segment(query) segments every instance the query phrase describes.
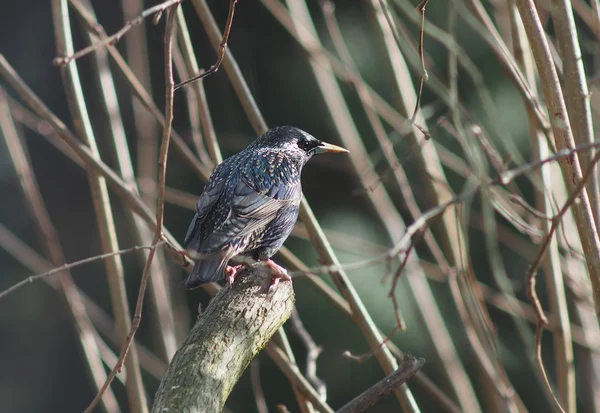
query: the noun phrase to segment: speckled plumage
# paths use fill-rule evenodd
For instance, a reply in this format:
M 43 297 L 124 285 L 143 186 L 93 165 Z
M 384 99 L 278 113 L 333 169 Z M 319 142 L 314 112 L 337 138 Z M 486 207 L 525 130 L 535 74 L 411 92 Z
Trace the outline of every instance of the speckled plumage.
M 251 143 L 246 149 L 226 159 L 215 169 L 198 201 L 195 215 L 186 234 L 184 245 L 187 250 L 199 256 L 191 273 L 182 284 L 186 288 L 195 288 L 205 283 L 222 279 L 229 259 L 237 255 L 248 256 L 256 260 L 267 261 L 278 251 L 291 232 L 298 216 L 301 193 L 301 171 L 306 162 L 316 153 L 346 151 L 341 148 L 320 141 L 298 128 L 284 126 L 271 129 Z

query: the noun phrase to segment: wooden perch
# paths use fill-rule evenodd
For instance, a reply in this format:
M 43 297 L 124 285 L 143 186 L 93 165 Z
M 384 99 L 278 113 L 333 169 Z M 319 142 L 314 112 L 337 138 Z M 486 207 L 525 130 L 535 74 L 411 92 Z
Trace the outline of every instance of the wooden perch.
M 180 413 L 220 413 L 230 392 L 250 362 L 274 334 L 290 316 L 295 301 L 292 282 L 281 282 L 273 294 L 267 294 L 271 276 L 260 267 L 244 269 L 238 276 L 233 286 L 224 288 L 214 297 L 204 313 L 200 316 L 181 347 L 174 356 L 157 391 L 152 409 L 153 413 L 175 412 Z

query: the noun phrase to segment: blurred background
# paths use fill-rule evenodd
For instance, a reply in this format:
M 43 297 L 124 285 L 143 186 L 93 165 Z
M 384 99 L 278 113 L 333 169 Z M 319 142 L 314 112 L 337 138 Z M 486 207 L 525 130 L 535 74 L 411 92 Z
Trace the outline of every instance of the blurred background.
M 368 1 L 238 1 L 228 45 L 250 94 L 268 126 L 295 125 L 321 139 L 350 148 L 354 157 L 326 156 L 315 158 L 303 172 L 303 191 L 342 264 L 358 262 L 387 252 L 421 213 L 504 171 L 552 154 L 545 143 L 553 133 L 536 119 L 547 117 L 543 96 L 537 113 L 528 104 L 507 62 L 523 69 L 525 85 L 537 96 L 543 95 L 516 7 L 511 0 L 430 2 L 426 10 L 423 60 L 430 79 L 424 86 L 415 128 L 410 123 L 422 70 L 419 55 L 420 16 L 416 0 Z M 427 359 L 422 371 L 449 401 L 446 405 L 423 384 L 408 383 L 422 412 L 464 411 L 553 411 L 554 405 L 534 359 L 535 312 L 527 295 L 526 275 L 540 247 L 547 222 L 524 207 L 551 198 L 549 216 L 567 197 L 559 170 L 553 166 L 550 182 L 531 171 L 507 185 L 469 193 L 432 224 L 433 232 L 413 236 L 414 249 L 395 289 L 391 285 L 401 259 L 378 263 L 347 272 L 367 310 L 384 336 L 394 331 L 397 323 L 392 290 L 407 328 L 391 339 L 402 351 Z M 0 400 L 6 413 L 83 411 L 97 392 L 74 320 L 73 302 L 65 298 L 65 283 L 36 281 L 0 299 Z M 545 264 L 538 273 L 538 290 L 544 309 L 552 313 L 549 331 L 544 332 L 542 355 L 552 388 L 568 411 L 600 412 L 598 356 L 600 337 L 578 232 L 569 213 L 553 247 L 557 277 L 552 277 Z M 103 253 L 89 180 L 80 159 L 66 150 L 47 123 L 40 121 L 4 78 L 0 79 L 2 93 L 56 233 L 66 263 Z M 120 176 L 126 176 L 123 165 L 130 161 L 141 198 L 155 210 L 157 161 L 162 126 L 134 93 L 112 57 L 104 51 L 77 59 L 81 88 L 101 159 Z M 61 1 L 4 1 L 0 18 L 0 53 L 54 114 L 82 140 L 79 125 L 74 123 L 62 71 L 51 63 L 57 55 L 56 11 Z M 327 384 L 327 403 L 336 410 L 385 375 L 375 357 L 360 365 L 341 356 L 346 350 L 358 355 L 370 350 L 359 328 L 303 276 L 294 280 L 298 313 L 311 336 L 322 349 L 316 374 Z M 144 389 L 151 403 L 169 358 L 192 326 L 199 305 L 206 306 L 211 296 L 201 289 L 189 292 L 178 288 L 184 273 L 176 260 L 162 250 L 152 275 L 157 280 L 147 295 L 141 327 L 136 336 Z M 0 292 L 29 276 L 57 266 L 33 216 L 3 127 L 0 148 L 0 244 Z M 201 105 L 197 86 L 191 85 L 175 93 L 174 129 L 197 162 L 196 167 L 172 144 L 168 159 L 165 227 L 181 243 L 205 178 L 202 173 L 215 167 Z M 230 79 L 231 73 L 224 68 L 202 81 L 208 113 L 224 158 L 242 149 L 258 132 Z M 93 340 L 106 373 L 113 367 L 118 350 L 113 307 L 104 261 L 95 261 L 69 271 L 95 332 Z M 164 108 L 163 18 L 157 26 L 149 19 L 132 29 L 115 46 L 162 113 Z M 75 50 L 90 44 L 88 27 L 77 10 L 91 10 L 108 35 L 114 33 L 142 9 L 158 3 L 135 0 L 74 1 L 68 8 Z M 580 0 L 572 2 L 583 65 L 592 93 L 597 85 L 599 19 L 594 2 Z M 259 377 L 268 409 L 274 412 L 281 403 L 292 412 L 300 411 L 288 380 L 263 352 L 252 367 Z M 181 4 L 193 50 L 201 68 L 206 70 L 218 59 L 195 1 Z M 119 249 L 143 244 L 144 230 L 120 197 L 108 190 Z M 121 256 L 128 305 L 133 312 L 145 256 L 141 251 Z M 249 368 L 226 403 L 231 412 L 258 412 Z M 285 245 L 309 268 L 319 265 L 318 257 L 301 222 Z M 565 70 L 548 1 L 536 4 L 562 80 Z M 113 393 L 95 411 L 130 411 L 125 387 L 118 378 L 111 387 Z M 190 76 L 183 39 L 179 37 L 175 58 L 176 83 Z M 206 3 L 222 33 L 228 13 L 228 2 L 210 0 Z M 369 412 L 393 412 L 401 410 L 395 396 L 384 397 Z M 306 351 L 299 337 L 287 328 L 292 347 L 303 372 Z M 500 381 L 516 392 L 509 403 L 497 395 Z M 122 136 L 130 157 L 115 142 L 115 132 Z M 494 375 L 481 361 L 490 358 Z M 510 195 L 518 195 L 522 203 L 510 203 Z M 380 7 L 385 4 L 393 31 Z M 275 260 L 294 269 L 284 257 Z M 327 274 L 320 277 L 334 287 Z

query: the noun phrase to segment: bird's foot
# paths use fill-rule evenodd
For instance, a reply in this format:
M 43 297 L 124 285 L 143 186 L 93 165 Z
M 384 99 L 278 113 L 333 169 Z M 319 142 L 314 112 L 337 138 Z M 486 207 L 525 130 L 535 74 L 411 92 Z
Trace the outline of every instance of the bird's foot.
M 244 266 L 245 265 L 241 265 L 231 266 L 227 265 L 225 269 L 225 273 L 226 275 L 227 281 L 230 287 L 232 286 L 235 280 L 235 278 L 237 274 Z
M 268 290 L 268 294 L 275 292 L 279 284 L 280 280 L 287 281 L 292 281 L 290 276 L 285 268 L 277 264 L 270 259 L 263 262 L 276 273 L 272 277 Z

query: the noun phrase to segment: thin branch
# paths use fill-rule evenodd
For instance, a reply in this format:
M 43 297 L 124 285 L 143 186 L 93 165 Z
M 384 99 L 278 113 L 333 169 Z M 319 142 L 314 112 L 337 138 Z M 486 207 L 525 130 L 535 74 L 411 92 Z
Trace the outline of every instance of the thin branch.
M 419 55 L 421 62 L 421 74 L 417 94 L 417 98 L 412 116 L 411 117 L 411 121 L 414 122 L 416 118 L 417 112 L 420 107 L 420 103 L 423 89 L 424 83 L 426 83 L 429 77 L 426 66 L 425 62 L 424 51 L 424 43 L 425 11 L 429 0 L 423 0 L 417 7 L 416 9 L 419 13 L 421 17 L 421 24 L 419 32 Z M 425 134 L 426 138 L 428 138 L 430 134 Z
M 270 342 L 266 347 L 265 350 L 291 383 L 299 389 L 315 407 L 320 413 L 333 413 L 333 409 L 328 404 L 321 400 L 320 396 L 308 381 L 301 373 L 296 365 L 290 362 L 282 349 Z
M 212 66 L 208 70 L 198 74 L 191 78 L 176 85 L 175 90 L 195 81 L 200 80 L 218 71 L 223 61 L 225 56 L 225 52 L 227 44 L 231 30 L 235 11 L 235 6 L 238 0 L 230 0 L 229 10 L 226 24 L 222 39 L 218 49 L 218 58 L 216 63 Z
M 26 204 L 37 227 L 39 237 L 43 244 L 47 255 L 54 265 L 62 265 L 66 260 L 57 232 L 47 209 L 34 173 L 33 166 L 28 154 L 24 139 L 19 133 L 12 117 L 4 89 L 0 88 L 0 133 L 4 138 L 10 159 L 13 165 L 24 195 Z M 66 306 L 70 312 L 82 352 L 87 362 L 88 372 L 97 391 L 106 378 L 106 375 L 98 349 L 98 336 L 86 311 L 83 299 L 75 284 L 69 270 L 61 272 L 56 283 L 50 283 L 62 293 Z M 104 403 L 104 408 L 109 411 L 120 411 L 115 395 L 111 391 Z M 0 301 L 4 294 L 0 293 Z M 5 234 L 5 239 L 10 237 Z
M 320 0 L 327 27 L 337 52 L 350 74 L 351 80 L 361 101 L 362 105 L 383 153 L 398 186 L 411 213 L 415 216 L 420 215 L 420 209 L 409 183 L 404 169 L 394 150 L 393 144 L 390 140 L 380 119 L 373 107 L 373 100 L 364 82 L 343 38 L 339 25 L 335 16 L 333 2 L 329 0 Z M 424 237 L 428 247 L 440 266 L 448 268 L 449 264 L 444 256 L 444 254 L 431 231 L 425 231 Z M 384 177 L 376 176 L 377 181 L 372 185 L 378 185 Z M 374 190 L 375 186 L 370 185 L 369 190 Z
M 472 10 L 475 19 L 468 13 L 461 13 L 467 23 L 473 28 L 475 33 L 481 34 L 482 38 L 487 42 L 494 51 L 517 89 L 522 95 L 525 102 L 535 115 L 537 126 L 542 130 L 546 132 L 551 128 L 550 122 L 547 116 L 524 76 L 517 63 L 499 34 L 494 24 L 488 15 L 484 6 L 479 0 L 467 0 L 467 7 Z
M 348 350 L 343 352 L 342 356 L 346 358 L 354 361 L 359 364 L 365 362 L 378 352 L 388 343 L 389 343 L 397 332 L 406 330 L 405 322 L 400 312 L 398 302 L 395 293 L 398 281 L 402 272 L 406 266 L 410 253 L 413 249 L 415 245 L 413 241 L 404 253 L 404 256 L 400 265 L 392 277 L 392 284 L 388 296 L 392 301 L 396 320 L 396 324 L 390 333 L 382 340 L 378 346 L 361 355 L 354 355 Z
M 527 203 L 523 198 L 517 195 L 510 195 L 510 201 L 524 208 L 528 212 L 541 220 L 550 221 L 554 218 L 549 216 L 548 216 L 539 211 L 532 206 Z
M 53 264 L 45 259 L 0 223 L 0 248 L 2 248 L 30 272 L 40 274 L 47 271 L 51 271 L 55 270 Z M 75 289 L 82 299 L 86 310 L 95 327 L 94 334 L 100 348 L 102 345 L 100 335 L 107 337 L 113 345 L 118 346 L 119 341 L 114 328 L 115 323 L 106 313 L 101 307 L 75 285 Z M 157 357 L 139 343 L 135 342 L 136 347 L 140 352 L 140 362 L 142 366 L 149 374 L 158 379 L 161 377 L 166 369 L 166 365 L 160 361 Z M 54 289 L 58 291 L 62 287 L 51 277 L 45 277 L 44 281 Z M 109 358 L 105 358 L 105 364 L 112 366 L 115 364 L 107 364 Z M 110 359 L 117 360 L 117 356 L 111 355 Z
M 544 312 L 535 287 L 536 286 L 537 272 L 546 251 L 552 239 L 554 233 L 561 221 L 563 216 L 573 205 L 577 199 L 581 199 L 582 190 L 590 176 L 594 173 L 596 165 L 600 159 L 600 150 L 595 155 L 582 177 L 559 212 L 554 218 L 538 254 L 533 262 L 527 275 L 528 294 L 538 317 L 538 325 L 536 331 L 536 360 L 544 378 L 546 385 L 550 392 L 557 408 L 562 412 L 564 411 L 558 400 L 552 390 L 547 377 L 541 356 L 541 333 L 543 328 L 548 324 L 548 320 Z
M 130 86 L 134 94 L 164 129 L 165 123 L 164 115 L 159 109 L 148 92 L 140 82 L 126 62 L 114 46 L 108 46 L 107 50 L 112 58 L 120 74 Z M 207 179 L 210 174 L 210 170 L 200 163 L 195 155 L 185 143 L 184 139 L 173 129 L 171 137 L 176 148 L 187 164 L 202 178 Z M 69 0 L 73 7 L 85 22 L 88 28 L 101 38 L 107 37 L 103 28 L 82 4 L 79 0 Z
M 250 376 L 252 389 L 255 397 L 255 400 L 258 413 L 268 413 L 267 405 L 261 383 L 260 376 L 260 364 L 259 360 L 256 356 L 252 361 L 250 365 Z
M 412 237 L 426 227 L 430 221 L 436 218 L 451 206 L 460 203 L 476 194 L 483 186 L 506 185 L 514 181 L 515 179 L 549 163 L 558 161 L 562 159 L 572 157 L 574 153 L 587 150 L 591 147 L 600 147 L 600 139 L 591 143 L 580 145 L 574 148 L 561 150 L 554 155 L 516 168 L 505 171 L 501 176 L 488 182 L 479 183 L 467 188 L 462 192 L 445 202 L 425 212 L 409 226 L 406 229 L 403 235 L 397 240 L 392 248 L 381 254 L 367 259 L 345 264 L 335 264 L 316 266 L 308 268 L 308 273 L 303 271 L 294 271 L 289 274 L 293 276 L 299 276 L 309 274 L 326 274 L 340 270 L 349 271 L 368 267 L 374 264 L 388 261 L 397 257 L 401 253 L 405 251 L 411 244 Z
M 132 109 L 136 135 L 136 153 L 138 161 L 136 171 L 136 177 L 144 184 L 148 182 L 154 183 L 157 176 L 157 165 L 155 161 L 158 157 L 158 125 L 151 115 L 135 97 L 131 96 Z M 131 30 L 124 40 L 127 59 L 131 66 L 133 72 L 143 87 L 150 90 L 151 82 L 151 66 L 149 56 L 150 50 L 147 40 L 147 34 L 146 25 L 142 24 Z M 131 20 L 144 11 L 144 0 L 126 0 L 121 2 L 121 6 L 124 21 Z M 154 198 L 141 196 L 149 207 L 153 208 Z M 92 14 L 92 6 L 88 1 L 88 9 Z M 81 16 L 85 26 L 89 25 L 85 18 Z M 95 33 L 94 29 L 89 27 L 88 32 Z M 75 9 L 79 8 L 71 1 Z
M 42 120 L 48 122 L 62 140 L 84 161 L 86 165 L 105 179 L 107 183 L 116 194 L 120 196 L 127 206 L 144 219 L 151 228 L 156 229 L 156 217 L 139 197 L 123 181 L 119 176 L 100 159 L 95 156 L 92 150 L 70 131 L 61 120 L 57 118 L 39 98 L 23 81 L 6 60 L 0 53 L 0 74 L 17 92 L 20 96 Z M 165 229 L 164 233 L 172 249 L 182 250 L 176 239 Z
M 297 369 L 298 365 L 289 340 L 284 329 L 280 328 L 275 334 L 273 338 L 284 353 L 290 366 Z M 291 380 L 290 382 L 301 413 L 315 413 L 315 410 L 313 406 L 300 389 Z M 311 389 L 312 392 L 317 390 Z
M 557 327 L 553 329 L 557 387 L 561 399 L 569 412 L 575 412 L 577 403 L 573 344 L 574 332 L 569 319 L 569 310 L 565 288 L 564 277 L 561 270 L 560 256 L 558 239 L 552 239 L 548 247 L 548 253 L 541 264 L 545 275 L 551 309 L 555 315 Z M 537 82 L 534 66 L 533 58 L 521 19 L 514 3 L 509 5 L 510 9 L 509 14 L 513 40 L 513 46 L 515 57 L 532 87 L 532 91 L 537 94 Z M 530 212 L 543 220 L 539 223 L 543 232 L 547 237 L 552 218 L 548 220 L 546 216 L 552 214 L 554 207 L 550 198 L 556 194 L 556 184 L 560 177 L 555 180 L 552 176 L 551 165 L 547 164 L 540 168 L 539 175 L 543 184 L 536 192 L 536 204 L 540 211 L 539 215 L 534 213 L 535 209 L 527 208 Z M 528 113 L 531 145 L 536 159 L 541 159 L 547 156 L 550 151 L 550 147 L 546 138 L 536 125 L 532 111 L 528 107 Z M 541 359 L 537 354 L 541 347 L 540 341 L 540 347 L 536 344 L 536 358 L 539 370 L 545 378 L 545 371 Z M 541 331 L 538 326 L 536 330 L 536 341 L 541 339 Z M 544 380 L 548 392 L 554 400 L 552 390 L 547 386 L 548 380 Z M 595 380 L 586 380 L 593 388 Z M 561 226 L 562 232 L 566 231 L 567 224 Z
M 105 253 L 70 263 L 64 264 L 45 272 L 27 277 L 27 278 L 0 292 L 0 301 L 8 295 L 26 285 L 53 275 L 90 263 L 111 258 L 115 256 L 127 254 L 134 252 L 153 248 L 151 246 L 136 246 L 109 253 Z M 0 231 L 4 231 L 3 227 L 0 227 Z
M 536 329 L 535 340 L 535 350 L 536 362 L 541 372 L 547 390 L 550 394 L 557 410 L 561 413 L 566 413 L 560 402 L 557 398 L 551 386 L 543 363 L 542 354 L 542 337 L 544 326 L 544 322 L 538 322 Z M 535 288 L 535 283 L 533 283 L 531 288 Z
M 61 152 L 72 162 L 82 168 L 86 167 L 81 159 L 60 137 L 49 122 L 41 119 L 11 96 L 7 96 L 11 112 L 15 120 L 20 124 L 24 126 L 31 131 L 47 139 L 49 143 L 59 150 Z
M 356 324 L 358 323 L 348 302 L 330 287 L 320 278 L 310 272 L 307 266 L 302 263 L 299 259 L 292 254 L 284 247 L 279 251 L 282 256 L 291 267 L 297 269 L 296 273 L 306 274 L 306 277 L 317 290 L 321 293 L 337 308 L 347 317 Z M 436 384 L 423 373 L 420 370 L 415 377 L 415 382 L 422 386 L 428 394 L 445 412 L 452 413 L 459 413 L 461 410 L 452 399 L 445 394 Z M 387 342 L 387 346 L 395 357 L 399 359 L 404 357 L 403 352 L 392 342 Z M 384 336 L 382 332 L 378 330 L 380 336 Z
M 194 102 L 188 105 L 188 110 L 190 113 L 190 118 L 196 117 L 199 125 L 198 134 L 199 136 L 201 127 L 206 142 L 197 142 L 196 147 L 201 159 L 206 159 L 205 163 L 207 166 L 212 164 L 217 165 L 221 163 L 223 159 L 217 140 L 203 81 L 194 82 L 194 88 L 186 88 L 186 94 L 190 96 L 189 100 Z M 199 66 L 194 51 L 191 40 L 191 36 L 188 30 L 186 21 L 182 8 L 178 8 L 178 16 L 177 16 L 179 47 L 188 75 L 180 74 L 180 78 L 189 77 L 189 73 L 195 73 L 199 72 Z M 197 113 L 192 113 L 192 108 L 196 105 L 195 112 Z M 196 125 L 192 124 L 192 128 L 197 127 Z
M 151 266 L 158 244 L 163 237 L 164 203 L 164 198 L 167 158 L 171 133 L 171 125 L 173 117 L 173 80 L 172 51 L 176 17 L 176 11 L 179 4 L 177 2 L 168 12 L 167 22 L 165 28 L 164 64 L 166 88 L 165 123 L 159 157 L 158 197 L 157 214 L 157 225 L 152 246 L 148 255 L 140 283 L 135 311 L 129 332 L 121 350 L 119 361 L 112 370 L 105 384 L 85 411 L 85 413 L 91 413 L 116 375 L 127 358 L 133 340 L 140 323 L 142 314 L 144 297 L 150 273 Z
M 542 26 L 533 0 L 517 0 L 516 2 L 528 36 L 541 79 L 549 111 L 552 117 L 552 128 L 557 149 L 570 149 L 575 146 L 574 139 L 560 83 L 550 52 L 546 35 Z M 580 202 L 573 204 L 573 210 L 592 286 L 596 315 L 600 320 L 600 259 L 600 240 L 588 195 L 586 191 L 580 193 Z M 560 163 L 567 187 L 571 193 L 575 193 L 582 179 L 582 173 L 578 156 L 574 155 Z
M 587 143 L 593 141 L 594 135 L 591 113 L 590 99 L 584 63 L 574 16 L 572 2 L 565 0 L 553 0 L 550 9 L 554 26 L 558 49 L 563 62 L 564 96 L 575 144 Z M 600 202 L 598 174 L 594 173 L 586 185 L 586 189 L 598 232 L 600 230 Z M 578 156 L 581 164 L 581 169 L 586 170 L 595 151 L 589 151 Z M 575 401 L 573 397 L 572 409 L 575 410 Z
M 157 15 L 154 20 L 155 24 L 164 11 L 182 2 L 184 0 L 167 0 L 167 1 L 147 9 L 135 18 L 126 22 L 122 28 L 114 34 L 105 38 L 75 53 L 65 56 L 56 57 L 53 62 L 56 66 L 64 66 L 68 64 L 72 61 L 78 59 L 103 47 L 111 46 L 118 42 L 131 28 L 142 23 L 146 18 Z
M 336 413 L 359 413 L 363 412 L 378 401 L 383 396 L 390 393 L 396 388 L 407 381 L 425 364 L 425 360 L 421 358 L 417 359 L 409 355 L 406 355 L 399 367 L 392 373 L 380 381 L 345 405 L 336 411 Z
M 78 68 L 75 63 L 61 68 L 70 110 L 74 125 L 79 134 L 91 151 L 93 159 L 101 159 L 90 117 L 88 112 Z M 103 253 L 107 253 L 119 250 L 119 246 L 111 203 L 106 180 L 99 174 L 91 168 L 87 171 L 97 224 L 97 228 Z M 131 324 L 130 311 L 126 290 L 123 264 L 118 254 L 104 261 L 112 308 L 115 318 L 117 332 L 121 343 L 124 343 Z M 52 5 L 53 19 L 54 23 L 57 53 L 68 55 L 73 53 L 74 42 L 67 0 L 53 0 Z M 130 408 L 133 413 L 147 413 L 147 402 L 140 368 L 135 348 L 127 363 L 128 379 L 126 383 L 127 394 Z
M 260 110 L 247 84 L 244 80 L 241 70 L 230 50 L 231 49 L 224 49 L 225 57 L 223 64 L 224 69 L 243 108 L 257 135 L 264 133 L 268 129 L 265 121 L 260 114 Z M 219 52 L 223 39 L 219 27 L 206 1 L 207 0 L 192 0 L 193 4 L 198 15 L 214 49 Z
M 201 127 L 201 122 L 199 114 L 199 108 L 197 94 L 197 90 L 188 88 L 183 93 L 186 103 L 185 108 L 187 113 L 187 117 L 189 121 L 189 134 L 192 145 L 201 163 L 208 166 L 213 167 L 213 162 L 209 155 L 203 139 Z M 178 79 L 185 79 L 190 77 L 187 63 L 180 46 L 176 42 L 174 46 L 173 55 L 173 61 L 175 72 Z M 178 19 L 178 33 L 182 30 L 179 25 L 179 21 L 184 19 Z M 177 11 L 181 13 L 181 7 Z
M 101 92 L 101 101 L 105 114 L 108 126 L 105 134 L 108 141 L 111 145 L 112 152 L 124 181 L 137 193 L 139 192 L 132 160 L 128 144 L 116 90 L 108 59 L 108 52 L 104 49 L 99 49 L 94 55 L 93 61 L 97 71 L 97 77 Z M 151 267 L 152 273 L 156 275 L 151 278 L 151 296 L 152 310 L 156 321 L 154 325 L 159 338 L 160 351 L 164 360 L 170 360 L 177 349 L 177 344 L 175 336 L 175 323 L 169 297 L 169 272 L 163 255 L 159 254 Z M 127 210 L 132 229 L 135 244 L 142 245 L 152 244 L 152 233 L 143 220 L 131 211 Z M 87 34 L 91 44 L 99 38 L 90 30 Z M 90 14 L 94 13 L 89 0 L 82 0 L 87 4 Z M 140 254 L 139 258 L 144 265 L 147 254 Z M 140 156 L 140 162 L 148 162 Z M 150 181 L 154 182 L 155 178 Z
M 291 329 L 302 342 L 305 347 L 307 353 L 306 360 L 306 377 L 308 380 L 314 387 L 323 401 L 327 401 L 327 390 L 326 383 L 317 376 L 317 360 L 322 351 L 322 347 L 317 345 L 304 326 L 296 308 L 294 308 L 290 318 Z

